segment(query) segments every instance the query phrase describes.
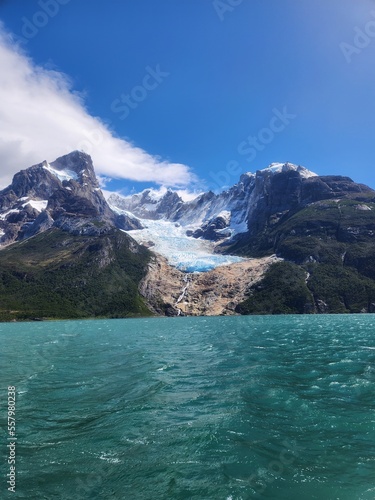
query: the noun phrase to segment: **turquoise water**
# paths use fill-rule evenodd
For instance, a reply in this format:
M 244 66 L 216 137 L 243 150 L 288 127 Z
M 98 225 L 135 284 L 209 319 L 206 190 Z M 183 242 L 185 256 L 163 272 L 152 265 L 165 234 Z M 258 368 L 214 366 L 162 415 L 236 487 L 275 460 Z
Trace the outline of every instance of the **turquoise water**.
M 166 318 L 13 324 L 0 324 L 1 382 L 1 473 L 0 498 L 55 499 L 124 499 L 138 500 L 181 499 L 233 500 L 258 498 L 271 499 L 374 500 L 375 493 L 375 316 L 371 315 L 338 316 L 230 317 L 206 318 Z M 6 406 L 8 386 L 16 386 L 16 493 L 8 493 L 5 476 L 8 471 Z

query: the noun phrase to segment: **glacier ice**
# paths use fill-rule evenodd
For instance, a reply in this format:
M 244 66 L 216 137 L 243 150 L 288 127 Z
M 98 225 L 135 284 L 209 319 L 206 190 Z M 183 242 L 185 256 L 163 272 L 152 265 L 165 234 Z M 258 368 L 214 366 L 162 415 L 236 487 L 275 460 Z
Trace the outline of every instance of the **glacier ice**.
M 215 254 L 213 242 L 208 241 L 186 236 L 187 226 L 182 226 L 166 220 L 152 220 L 140 219 L 144 229 L 138 230 L 124 231 L 140 243 L 154 243 L 151 249 L 167 258 L 169 264 L 184 272 L 205 272 L 213 269 L 219 266 L 243 261 L 243 258 L 236 256 Z

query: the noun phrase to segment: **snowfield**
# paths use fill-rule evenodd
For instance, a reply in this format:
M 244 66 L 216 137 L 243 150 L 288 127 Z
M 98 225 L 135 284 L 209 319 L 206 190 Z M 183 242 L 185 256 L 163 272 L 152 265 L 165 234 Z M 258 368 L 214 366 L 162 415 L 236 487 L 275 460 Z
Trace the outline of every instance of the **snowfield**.
M 144 229 L 138 230 L 124 231 L 132 237 L 139 243 L 148 244 L 151 242 L 155 244 L 150 249 L 164 256 L 168 260 L 169 264 L 185 272 L 206 272 L 220 266 L 242 261 L 246 259 L 235 256 L 214 254 L 214 244 L 208 241 L 186 236 L 186 230 L 191 228 L 180 224 L 162 220 L 150 220 L 140 219 Z

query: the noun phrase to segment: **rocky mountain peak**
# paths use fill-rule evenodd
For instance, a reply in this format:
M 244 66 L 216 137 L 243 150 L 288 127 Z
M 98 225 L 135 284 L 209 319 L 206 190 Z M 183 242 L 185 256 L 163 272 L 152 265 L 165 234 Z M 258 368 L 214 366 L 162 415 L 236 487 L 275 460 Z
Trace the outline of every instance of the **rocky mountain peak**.
M 148 189 L 136 194 L 128 196 L 121 196 L 117 194 L 113 194 L 107 199 L 110 205 L 124 211 L 131 212 L 136 216 L 141 218 L 155 220 L 163 218 L 172 218 L 177 210 L 183 203 L 183 201 L 179 195 L 171 189 L 156 191 L 152 189 Z
M 59 179 L 55 177 L 47 170 L 43 168 L 43 163 L 41 163 L 20 171 L 14 175 L 11 185 L 4 189 L 1 193 L 2 195 L 0 201 L 0 210 L 9 208 L 12 203 L 19 198 L 32 197 L 43 199 L 48 198 L 54 190 L 60 187 L 61 183 Z
M 98 188 L 99 184 L 95 174 L 93 163 L 90 155 L 80 151 L 75 151 L 58 158 L 49 164 L 45 161 L 43 166 L 62 181 L 74 180 L 83 186 L 88 184 L 94 188 Z
M 275 162 L 277 163 L 272 163 L 267 167 L 261 170 L 258 170 L 257 173 L 259 175 L 270 175 L 284 173 L 293 171 L 298 173 L 301 177 L 306 178 L 316 177 L 318 175 L 313 172 L 302 166 L 293 164 L 289 162 L 283 163 Z
M 132 221 L 124 215 L 119 216 L 111 210 L 100 189 L 95 173 L 91 157 L 81 151 L 74 151 L 49 163 L 45 161 L 21 171 L 15 174 L 11 185 L 0 192 L 0 247 L 16 241 L 24 239 L 46 230 L 53 226 L 59 227 L 76 234 L 95 234 L 105 232 L 114 227 L 125 229 L 142 227 L 138 222 Z

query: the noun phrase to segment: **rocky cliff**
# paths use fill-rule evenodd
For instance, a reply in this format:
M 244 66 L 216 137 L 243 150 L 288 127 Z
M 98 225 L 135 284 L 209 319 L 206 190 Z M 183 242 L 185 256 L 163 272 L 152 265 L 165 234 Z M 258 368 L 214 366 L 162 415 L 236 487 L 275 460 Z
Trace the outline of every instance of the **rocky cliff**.
M 102 234 L 111 230 L 113 225 L 122 229 L 141 228 L 140 223 L 123 215 L 119 216 L 111 210 L 100 189 L 94 170 L 91 157 L 84 153 L 75 151 L 69 154 L 59 158 L 50 164 L 46 161 L 19 172 L 15 175 L 10 186 L 0 192 L 0 245 L 4 246 L 15 241 L 20 241 L 52 227 L 58 227 L 76 234 Z

